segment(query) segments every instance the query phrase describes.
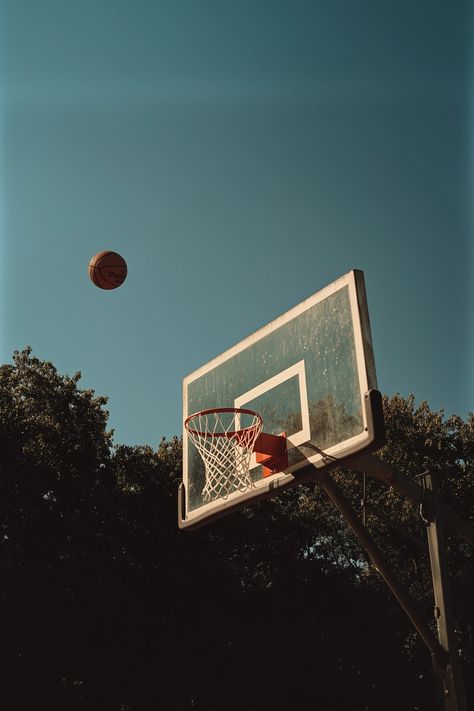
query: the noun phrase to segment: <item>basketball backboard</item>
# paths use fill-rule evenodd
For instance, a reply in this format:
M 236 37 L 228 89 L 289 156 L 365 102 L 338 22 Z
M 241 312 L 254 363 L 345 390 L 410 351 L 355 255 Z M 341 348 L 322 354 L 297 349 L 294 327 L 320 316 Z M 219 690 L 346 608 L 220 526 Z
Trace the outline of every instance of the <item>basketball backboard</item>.
M 380 395 L 377 390 L 375 369 L 363 272 L 354 269 L 185 378 L 183 384 L 183 417 L 211 408 L 249 408 L 263 417 L 263 431 L 272 434 L 287 433 L 288 467 L 267 477 L 253 454 L 250 461 L 250 483 L 247 488 L 210 500 L 203 495 L 207 479 L 203 462 L 185 429 L 183 435 L 183 480 L 179 494 L 179 524 L 182 529 L 198 526 L 257 499 L 274 495 L 291 486 L 314 477 L 318 468 L 332 466 L 380 446 L 383 435 L 383 421 Z

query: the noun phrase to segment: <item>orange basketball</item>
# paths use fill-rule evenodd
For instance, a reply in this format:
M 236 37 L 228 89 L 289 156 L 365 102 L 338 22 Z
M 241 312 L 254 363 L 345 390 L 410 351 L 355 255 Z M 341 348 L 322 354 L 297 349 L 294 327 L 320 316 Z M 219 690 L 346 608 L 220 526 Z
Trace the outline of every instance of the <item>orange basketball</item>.
M 112 251 L 105 250 L 97 254 L 90 260 L 88 269 L 90 278 L 97 287 L 108 290 L 117 288 L 124 282 L 127 275 L 127 266 L 125 260 L 118 254 Z

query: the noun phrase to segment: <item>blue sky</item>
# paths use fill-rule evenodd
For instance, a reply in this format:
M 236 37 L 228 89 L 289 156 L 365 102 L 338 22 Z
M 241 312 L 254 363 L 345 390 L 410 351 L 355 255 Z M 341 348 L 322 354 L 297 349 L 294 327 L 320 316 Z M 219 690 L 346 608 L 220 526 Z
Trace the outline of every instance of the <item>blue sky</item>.
M 410 393 L 449 414 L 473 411 L 473 316 L 471 51 L 472 34 L 467 2 L 231 1 L 65 1 L 7 0 L 1 4 L 0 99 L 0 222 L 2 273 L 1 362 L 11 362 L 12 351 L 32 345 L 35 355 L 53 362 L 64 373 L 82 372 L 81 385 L 109 397 L 110 422 L 117 443 L 157 445 L 161 437 L 182 433 L 181 378 L 354 267 L 365 271 L 379 386 L 382 393 Z M 124 287 L 108 293 L 95 288 L 86 276 L 89 257 L 106 248 L 124 255 L 130 271 Z

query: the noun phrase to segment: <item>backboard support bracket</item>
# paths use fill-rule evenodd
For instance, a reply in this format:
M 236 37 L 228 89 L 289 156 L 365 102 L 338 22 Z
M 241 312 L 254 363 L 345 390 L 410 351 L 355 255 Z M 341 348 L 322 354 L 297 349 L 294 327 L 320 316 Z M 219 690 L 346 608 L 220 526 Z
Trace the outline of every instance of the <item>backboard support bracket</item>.
M 254 450 L 256 457 L 256 462 L 262 466 L 263 470 L 263 477 L 266 478 L 275 473 L 283 471 L 288 468 L 288 454 L 286 438 L 286 433 L 284 432 L 279 435 L 275 435 L 262 432 L 255 441 Z

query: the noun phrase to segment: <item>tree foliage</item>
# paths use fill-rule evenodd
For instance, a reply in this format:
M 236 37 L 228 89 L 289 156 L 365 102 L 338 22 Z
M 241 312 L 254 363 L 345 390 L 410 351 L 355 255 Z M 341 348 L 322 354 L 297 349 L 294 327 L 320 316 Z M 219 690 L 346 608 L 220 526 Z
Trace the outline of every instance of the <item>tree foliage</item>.
M 176 492 L 181 473 L 182 441 L 161 439 L 157 447 L 114 445 L 107 423 L 106 399 L 79 388 L 80 374 L 61 376 L 52 364 L 33 357 L 29 348 L 14 354 L 13 363 L 0 366 L 0 546 L 2 566 L 1 612 L 3 668 L 7 671 L 8 709 L 29 709 L 33 704 L 50 709 L 143 711 L 154 708 L 229 711 L 245 708 L 343 709 L 432 709 L 433 695 L 429 655 L 318 484 L 299 487 L 191 533 L 177 530 Z M 473 520 L 474 421 L 432 411 L 427 404 L 399 396 L 383 398 L 388 442 L 378 455 L 412 478 L 428 467 L 437 474 L 445 500 L 464 518 Z M 386 514 L 384 520 L 368 512 L 368 528 L 399 576 L 431 617 L 433 606 L 427 552 L 400 533 L 400 525 L 423 542 L 427 535 L 418 507 L 373 480 L 368 487 L 368 500 Z M 459 539 L 449 538 L 448 547 L 456 625 L 467 682 L 474 672 L 472 616 L 474 573 L 472 550 Z M 361 474 L 339 469 L 333 474 L 356 510 L 360 508 Z

